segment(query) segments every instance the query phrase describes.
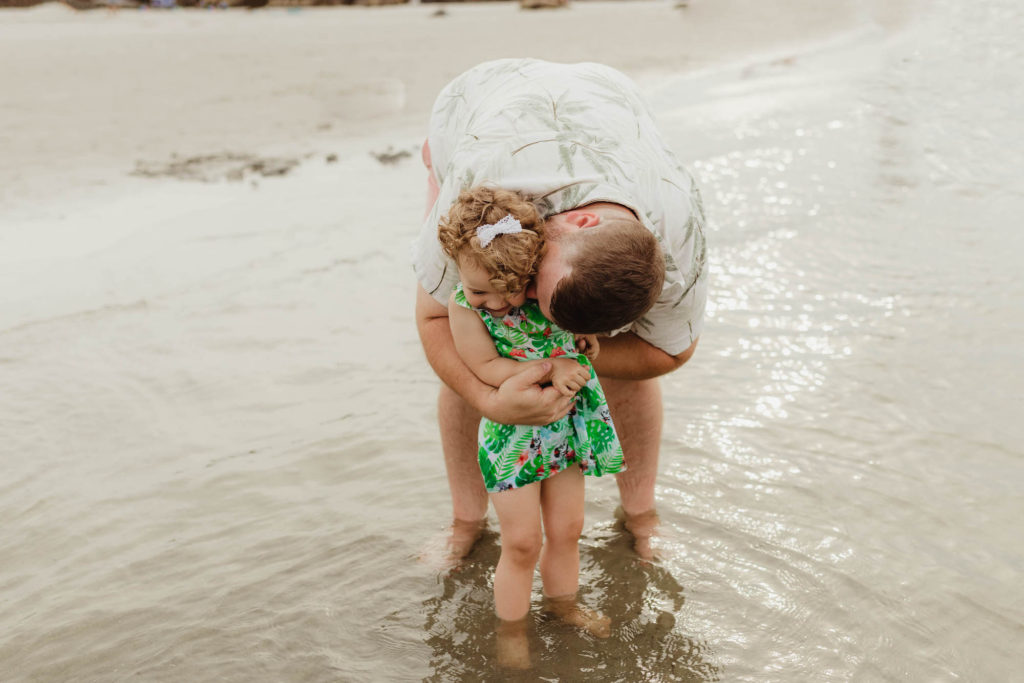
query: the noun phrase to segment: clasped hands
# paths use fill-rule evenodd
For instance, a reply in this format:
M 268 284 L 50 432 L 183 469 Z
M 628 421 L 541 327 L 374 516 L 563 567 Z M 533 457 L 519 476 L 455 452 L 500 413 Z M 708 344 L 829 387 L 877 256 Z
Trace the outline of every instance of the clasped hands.
M 590 369 L 582 365 L 573 358 L 553 358 L 552 363 L 552 369 L 549 378 L 543 379 L 540 383 L 548 382 L 564 396 L 573 397 L 590 380 Z M 599 345 L 596 335 L 588 335 L 576 334 L 575 339 L 575 344 L 577 351 L 585 356 L 592 362 L 596 359 L 599 351 Z
M 493 394 L 490 409 L 483 412 L 494 421 L 506 424 L 546 425 L 565 416 L 574 405 L 576 393 L 590 380 L 590 370 L 573 358 L 552 358 L 537 362 L 525 363 L 526 367 L 522 371 L 506 380 Z M 599 344 L 595 335 L 576 335 L 576 349 L 592 361 L 598 356 Z

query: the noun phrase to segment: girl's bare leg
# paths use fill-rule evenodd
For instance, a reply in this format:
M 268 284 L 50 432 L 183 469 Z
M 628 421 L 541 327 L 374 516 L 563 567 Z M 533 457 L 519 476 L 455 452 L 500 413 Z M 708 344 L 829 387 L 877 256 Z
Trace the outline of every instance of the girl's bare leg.
M 542 510 L 545 538 L 540 560 L 540 569 L 545 595 L 549 597 L 557 597 L 575 594 L 578 588 L 579 568 L 579 551 L 578 544 L 583 526 L 584 480 L 581 468 L 572 466 L 541 482 L 540 502 Z
M 525 669 L 531 666 L 526 631 L 526 619 L 530 606 L 533 578 L 542 544 L 540 501 L 541 484 L 531 484 L 521 488 L 491 494 L 491 501 L 497 514 L 501 529 L 501 552 L 494 579 L 495 612 L 499 620 L 497 632 L 497 652 L 499 665 L 506 668 Z
M 514 622 L 499 621 L 496 632 L 497 659 L 499 666 L 509 669 L 529 669 L 531 665 L 529 651 L 529 645 L 527 631 L 527 617 Z
M 567 623 L 587 631 L 597 637 L 608 637 L 610 633 L 610 620 L 605 616 L 579 605 L 576 597 L 579 580 L 579 539 L 582 531 L 584 511 L 584 477 L 580 468 L 573 466 L 541 483 L 541 501 L 545 538 L 540 564 L 544 588 L 546 608 Z
M 491 494 L 491 501 L 497 514 L 501 529 L 501 553 L 494 579 L 495 611 L 499 619 L 508 622 L 520 621 L 529 612 L 533 578 L 542 545 L 542 534 L 540 505 L 541 485 L 531 484 L 520 488 Z

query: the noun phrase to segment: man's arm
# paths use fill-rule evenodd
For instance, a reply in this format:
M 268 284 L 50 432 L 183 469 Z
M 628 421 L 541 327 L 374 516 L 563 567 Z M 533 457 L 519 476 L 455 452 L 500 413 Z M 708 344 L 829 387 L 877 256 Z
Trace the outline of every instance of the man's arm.
M 620 379 L 647 379 L 667 374 L 679 368 L 691 358 L 697 346 L 697 340 L 686 350 L 674 357 L 641 339 L 633 333 L 624 333 L 608 338 L 601 338 L 599 356 L 593 364 L 599 376 Z
M 480 381 L 461 359 L 455 347 L 449 322 L 448 309 L 436 301 L 421 287 L 417 285 L 416 320 L 421 341 L 429 363 L 442 381 L 482 414 L 494 421 L 506 424 L 545 425 L 564 416 L 573 404 L 575 397 L 566 397 L 553 387 L 541 388 L 537 383 L 550 372 L 551 364 L 543 363 L 529 367 L 509 379 L 496 389 Z

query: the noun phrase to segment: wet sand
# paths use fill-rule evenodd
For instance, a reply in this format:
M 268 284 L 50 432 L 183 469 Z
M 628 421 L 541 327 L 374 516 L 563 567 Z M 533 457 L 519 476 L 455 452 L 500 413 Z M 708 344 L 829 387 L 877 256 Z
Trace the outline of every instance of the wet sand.
M 713 285 L 707 332 L 695 360 L 663 381 L 666 415 L 659 489 L 662 562 L 638 562 L 615 515 L 615 482 L 589 482 L 581 573 L 584 603 L 612 618 L 612 636 L 599 642 L 535 613 L 527 628 L 536 679 L 687 680 L 1013 680 L 1024 621 L 1018 491 L 1024 476 L 1019 397 L 1024 298 L 1015 257 L 1024 247 L 1016 227 L 1024 193 L 1005 141 L 1019 139 L 1020 11 L 1009 0 L 984 0 L 981 10 L 945 0 L 913 13 L 890 3 L 696 2 L 684 11 L 662 3 L 578 4 L 563 12 L 522 13 L 513 5 L 410 7 L 254 12 L 70 13 L 57 6 L 0 13 L 0 57 L 19 64 L 0 78 L 0 448 L 6 476 L 0 487 L 0 669 L 9 680 L 485 680 L 497 677 L 490 580 L 499 549 L 492 529 L 460 571 L 440 574 L 416 559 L 447 523 L 448 503 L 432 401 L 438 387 L 415 338 L 407 247 L 422 215 L 424 173 L 415 155 L 433 94 L 450 76 L 482 58 L 515 55 L 608 61 L 641 82 L 675 151 L 695 170 L 712 217 L 709 239 Z M 496 22 L 521 32 L 521 44 L 493 44 Z

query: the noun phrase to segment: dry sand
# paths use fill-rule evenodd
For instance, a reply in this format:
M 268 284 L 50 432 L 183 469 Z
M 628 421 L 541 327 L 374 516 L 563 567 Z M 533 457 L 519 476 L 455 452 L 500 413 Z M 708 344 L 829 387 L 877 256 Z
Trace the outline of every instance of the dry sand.
M 52 215 L 56 201 L 113 185 L 141 164 L 151 170 L 174 160 L 210 154 L 256 155 L 297 159 L 307 153 L 345 153 L 344 140 L 422 128 L 434 95 L 447 80 L 478 61 L 507 56 L 531 56 L 559 61 L 604 61 L 640 80 L 788 51 L 841 34 L 901 22 L 903 5 L 885 2 L 796 0 L 697 0 L 683 10 L 669 2 L 577 3 L 565 10 L 530 12 L 510 3 L 447 5 L 438 17 L 439 5 L 246 11 L 102 11 L 79 13 L 57 4 L 0 12 L 0 63 L 18 66 L 0 70 L 0 237 L 34 215 Z M 239 168 L 228 163 L 223 174 Z

